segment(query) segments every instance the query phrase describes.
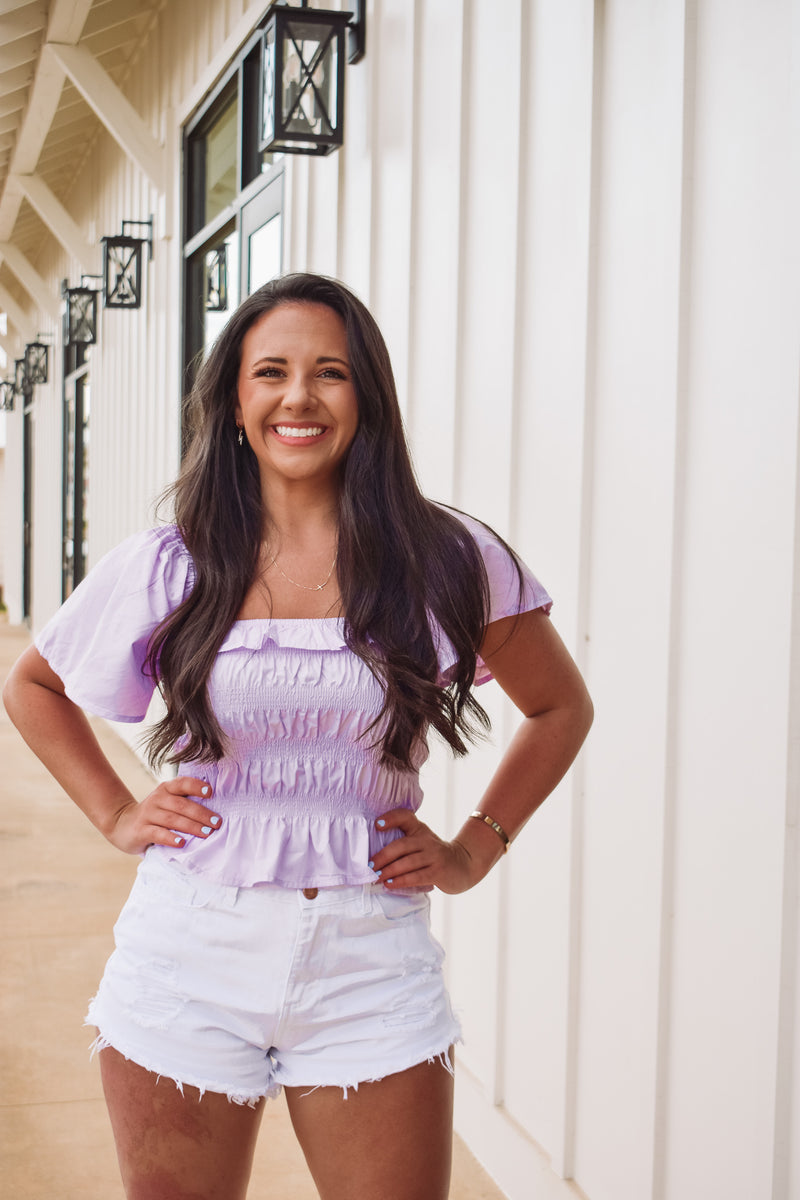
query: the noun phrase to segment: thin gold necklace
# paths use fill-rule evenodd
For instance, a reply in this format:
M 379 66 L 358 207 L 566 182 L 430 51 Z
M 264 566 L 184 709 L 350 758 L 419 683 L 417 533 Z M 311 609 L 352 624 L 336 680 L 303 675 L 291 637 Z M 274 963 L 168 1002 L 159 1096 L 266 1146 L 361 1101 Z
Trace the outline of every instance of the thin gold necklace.
M 323 582 L 320 584 L 312 586 L 304 585 L 296 581 L 287 575 L 279 565 L 275 556 L 270 554 L 270 565 L 274 565 L 282 576 L 285 579 L 294 586 L 302 590 L 313 592 L 317 592 L 321 591 L 326 587 L 330 580 L 337 562 L 338 552 L 338 546 L 331 566 Z

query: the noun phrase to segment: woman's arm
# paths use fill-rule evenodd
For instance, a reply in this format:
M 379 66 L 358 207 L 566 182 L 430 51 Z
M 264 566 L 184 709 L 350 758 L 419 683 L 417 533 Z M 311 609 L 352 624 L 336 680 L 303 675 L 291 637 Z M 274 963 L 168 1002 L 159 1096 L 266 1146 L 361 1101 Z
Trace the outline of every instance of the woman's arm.
M 210 788 L 201 780 L 184 776 L 161 784 L 139 804 L 107 761 L 83 711 L 66 697 L 63 684 L 34 646 L 28 648 L 12 669 L 2 694 L 7 712 L 29 746 L 82 811 L 113 845 L 128 853 L 143 853 L 149 844 L 182 845 L 184 840 L 179 834 L 207 836 L 222 824 L 217 813 L 188 798 L 192 795 L 210 797 Z
M 487 627 L 481 653 L 495 679 L 523 714 L 523 720 L 493 776 L 478 809 L 498 823 L 512 840 L 565 774 L 577 754 L 592 723 L 593 708 L 582 677 L 546 614 L 540 609 L 499 620 Z M 399 828 L 405 836 L 384 847 L 374 859 L 374 868 L 389 888 L 434 885 L 449 893 L 463 892 L 481 880 L 504 853 L 503 840 L 489 825 L 469 817 L 451 843 L 444 841 L 406 809 L 394 809 L 379 818 L 385 828 Z

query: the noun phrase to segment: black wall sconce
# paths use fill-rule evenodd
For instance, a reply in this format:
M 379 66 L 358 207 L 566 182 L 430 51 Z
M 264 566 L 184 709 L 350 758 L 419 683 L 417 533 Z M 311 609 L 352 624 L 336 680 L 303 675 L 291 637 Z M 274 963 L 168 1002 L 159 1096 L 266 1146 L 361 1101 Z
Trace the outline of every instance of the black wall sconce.
M 24 357 L 15 360 L 14 367 L 14 377 L 13 384 L 15 397 L 19 398 L 23 403 L 27 403 L 32 392 L 32 384 L 27 373 L 27 369 L 26 358 Z
M 68 288 L 65 280 L 62 284 L 62 294 L 66 300 L 65 325 L 64 335 L 67 345 L 84 345 L 97 344 L 97 299 L 100 288 L 87 286 L 87 280 L 102 280 L 102 276 L 82 275 L 80 287 Z
M 139 309 L 142 301 L 142 255 L 144 244 L 148 245 L 148 262 L 153 260 L 153 228 L 154 220 L 152 216 L 146 221 L 123 221 L 120 235 L 103 237 L 103 284 L 104 308 Z M 147 236 L 130 235 L 130 228 L 148 229 Z
M 262 40 L 261 151 L 326 155 L 343 144 L 344 118 L 345 58 L 352 64 L 364 57 L 366 14 L 364 0 L 358 0 L 355 13 L 274 4 L 268 13 Z
M 0 411 L 5 412 L 11 412 L 14 410 L 15 388 L 15 381 L 11 379 L 0 380 Z
M 39 340 L 26 345 L 24 358 L 26 376 L 31 385 L 43 384 L 48 382 L 49 354 L 49 345 Z M 38 337 L 43 336 L 39 333 Z
M 205 257 L 206 285 L 206 294 L 205 309 L 209 312 L 225 312 L 228 307 L 227 271 L 227 246 L 224 244 L 208 252 Z

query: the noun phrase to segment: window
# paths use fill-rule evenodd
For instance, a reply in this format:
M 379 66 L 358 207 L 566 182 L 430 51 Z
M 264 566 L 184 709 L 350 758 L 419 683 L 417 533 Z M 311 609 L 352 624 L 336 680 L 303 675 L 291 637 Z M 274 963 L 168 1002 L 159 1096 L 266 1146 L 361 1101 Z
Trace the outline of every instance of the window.
M 260 152 L 260 127 L 261 33 L 257 30 L 227 73 L 185 130 L 186 193 L 185 197 L 184 288 L 184 361 L 188 391 L 198 364 L 242 299 L 258 286 L 280 273 L 282 264 L 283 156 Z
M 67 345 L 64 350 L 62 510 L 62 600 L 66 599 L 83 578 L 86 572 L 88 545 L 87 513 L 88 509 L 90 424 L 90 386 L 89 365 L 86 345 Z

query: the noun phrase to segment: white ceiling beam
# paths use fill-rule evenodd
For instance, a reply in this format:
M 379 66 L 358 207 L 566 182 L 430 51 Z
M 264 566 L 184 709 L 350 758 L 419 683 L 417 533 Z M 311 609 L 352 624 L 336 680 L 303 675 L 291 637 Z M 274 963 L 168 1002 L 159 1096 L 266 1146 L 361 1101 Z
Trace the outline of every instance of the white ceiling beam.
M 160 192 L 166 191 L 167 169 L 165 149 L 153 136 L 145 123 L 121 91 L 88 50 L 84 46 L 49 43 L 43 50 L 43 57 L 52 56 L 67 75 L 128 157 L 132 159 Z
M 56 0 L 51 5 L 46 40 L 56 42 L 68 44 L 76 44 L 80 39 L 94 0 Z
M 31 264 L 27 257 L 13 243 L 0 243 L 0 255 L 12 272 L 31 296 L 42 311 L 57 321 L 61 311 L 61 303 L 59 298 L 53 294 L 52 290 Z
M 58 108 L 65 78 L 65 74 L 59 64 L 41 54 L 29 101 L 22 123 L 11 171 L 16 174 L 32 174 L 35 170 L 46 138 Z
M 77 260 L 83 273 L 91 274 L 98 255 L 97 247 L 90 244 L 75 221 L 47 186 L 41 178 L 35 175 L 15 175 L 8 180 L 15 184 L 64 248 Z
M 6 335 L 0 333 L 0 348 L 4 351 L 6 358 L 6 370 L 10 367 L 14 359 L 16 351 L 13 339 Z
M 0 285 L 0 309 L 5 312 L 7 317 L 13 324 L 22 338 L 27 341 L 32 340 L 34 335 L 33 323 L 24 311 L 18 304 L 4 286 Z
M 46 55 L 40 55 L 9 172 L 30 175 L 35 171 L 43 146 L 58 107 L 65 76 L 60 66 Z M 51 0 L 46 38 L 61 43 L 76 43 L 80 38 L 94 0 Z M 10 241 L 21 203 L 21 194 L 8 177 L 0 202 L 0 240 Z M 0 13 L 12 12 L 23 6 L 11 0 L 0 0 Z

